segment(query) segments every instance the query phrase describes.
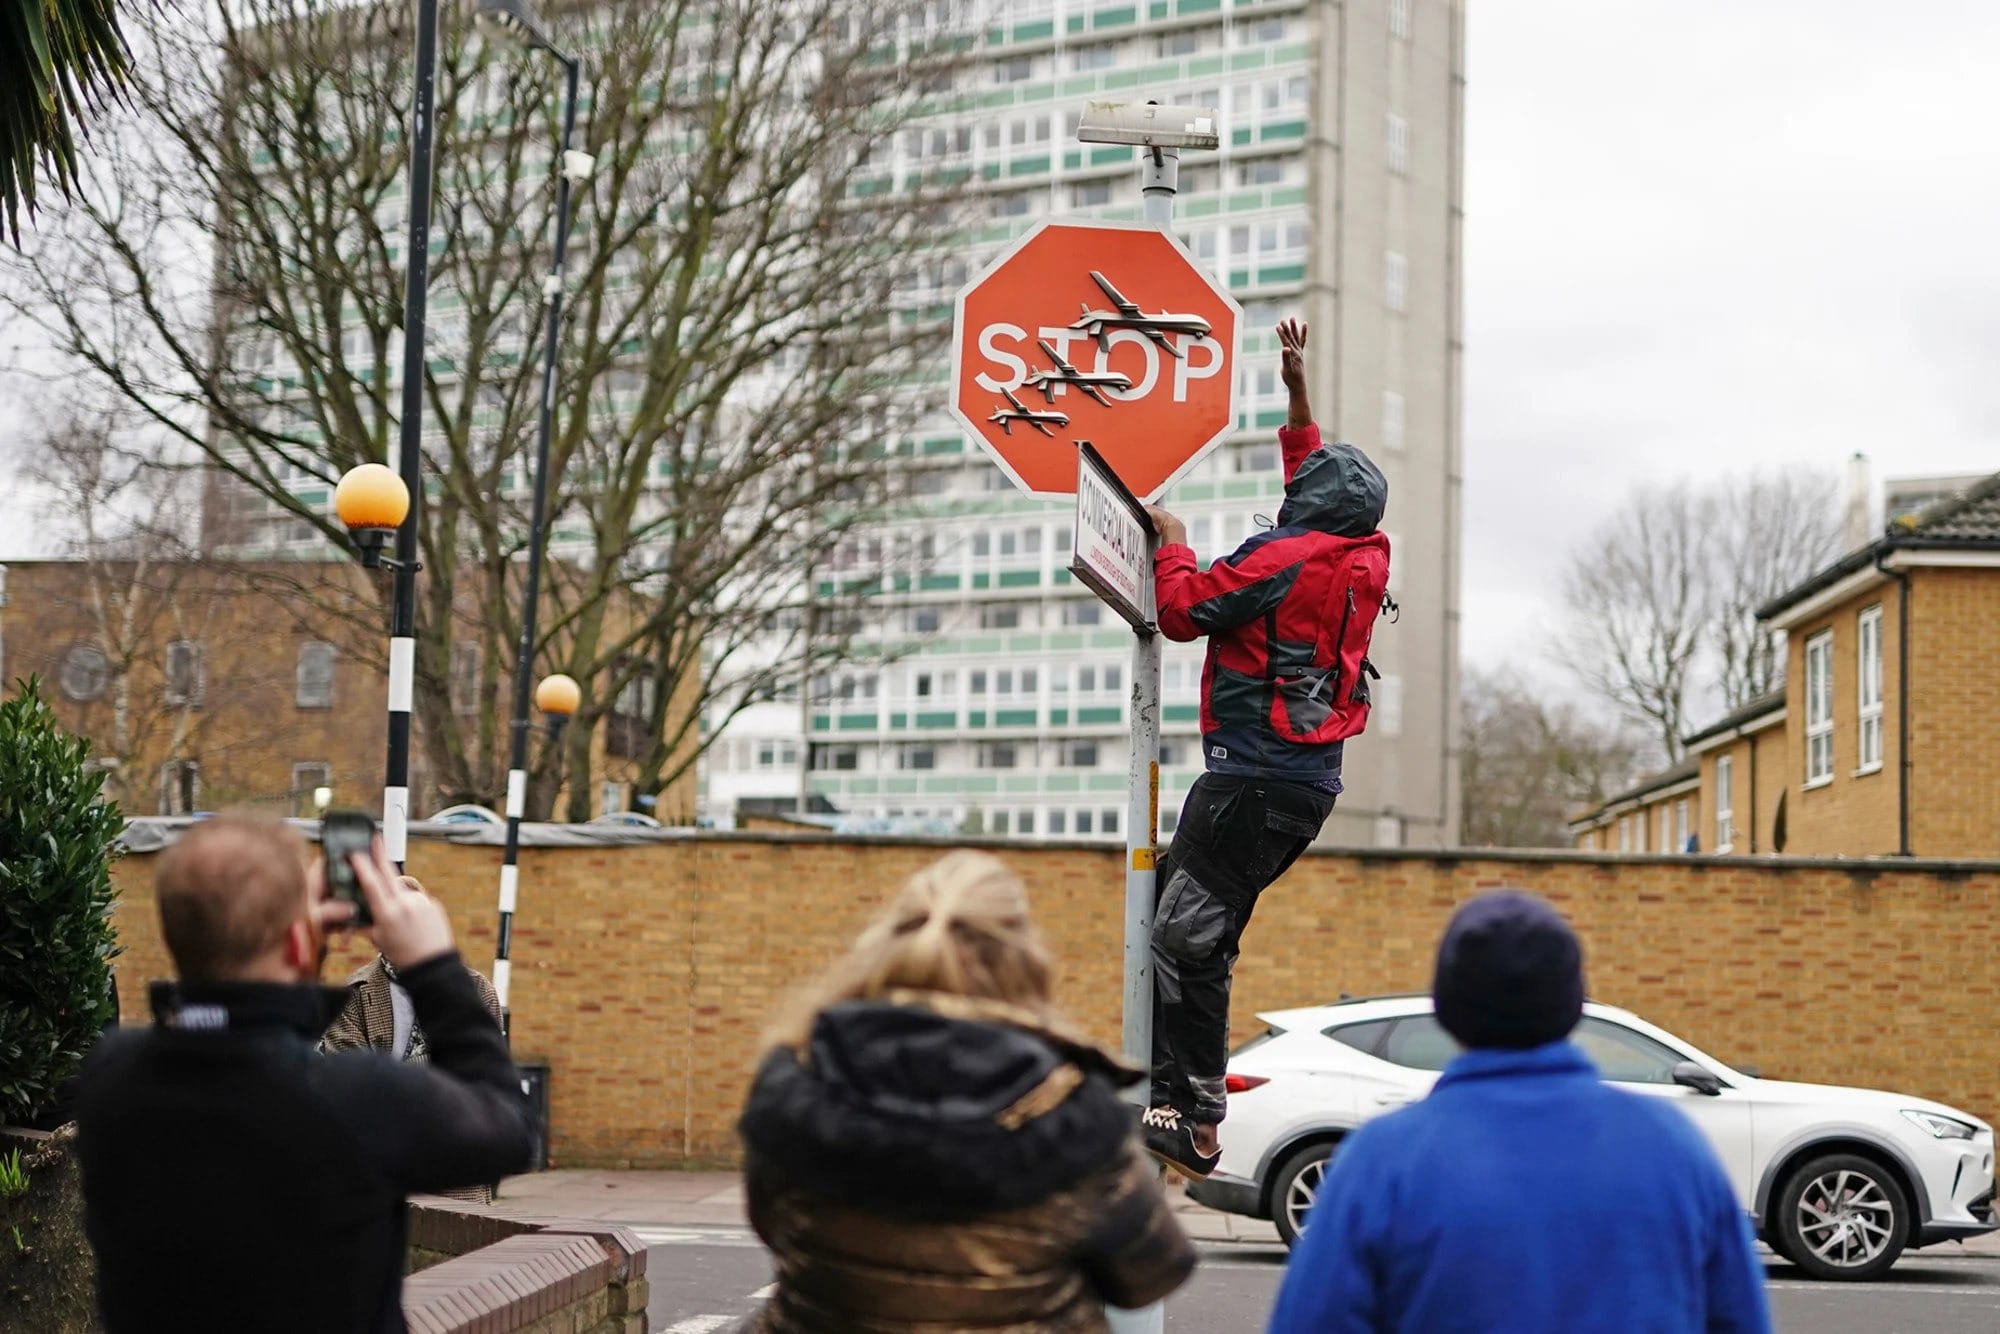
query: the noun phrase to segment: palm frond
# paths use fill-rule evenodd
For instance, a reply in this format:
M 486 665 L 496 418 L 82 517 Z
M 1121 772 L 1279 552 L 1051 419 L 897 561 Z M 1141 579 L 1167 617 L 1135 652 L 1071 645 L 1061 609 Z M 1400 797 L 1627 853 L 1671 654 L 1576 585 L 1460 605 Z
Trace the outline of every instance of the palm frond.
M 79 139 L 87 136 L 87 119 L 109 97 L 117 97 L 129 68 L 130 53 L 120 29 L 114 0 L 0 0 L 0 210 L 13 241 L 18 245 L 22 207 L 32 214 L 36 206 L 38 174 L 46 175 L 66 194 L 77 177 Z

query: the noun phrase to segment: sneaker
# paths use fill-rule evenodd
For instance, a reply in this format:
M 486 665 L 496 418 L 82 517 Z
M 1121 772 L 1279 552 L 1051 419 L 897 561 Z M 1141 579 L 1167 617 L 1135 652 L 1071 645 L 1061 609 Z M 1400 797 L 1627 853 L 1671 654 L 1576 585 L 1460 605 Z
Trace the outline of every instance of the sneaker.
M 1206 1179 L 1215 1169 L 1221 1156 L 1220 1151 L 1204 1155 L 1196 1147 L 1194 1126 L 1172 1107 L 1152 1107 L 1144 1110 L 1140 1117 L 1144 1145 L 1148 1152 L 1168 1168 L 1192 1180 Z

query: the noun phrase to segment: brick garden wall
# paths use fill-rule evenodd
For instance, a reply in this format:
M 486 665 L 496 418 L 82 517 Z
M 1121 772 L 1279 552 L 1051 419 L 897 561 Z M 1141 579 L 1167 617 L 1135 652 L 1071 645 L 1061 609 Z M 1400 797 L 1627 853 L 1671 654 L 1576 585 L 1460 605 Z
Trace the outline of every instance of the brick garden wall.
M 1361 994 L 1426 989 L 1436 937 L 1454 905 L 1484 888 L 1511 883 L 1548 895 L 1583 933 L 1592 997 L 1631 1008 L 1729 1061 L 1760 1066 L 1767 1076 L 1887 1087 L 1956 1104 L 1990 1119 L 2000 1113 L 2000 1075 L 1986 1026 L 2000 980 L 1993 923 L 2000 918 L 2000 864 L 1817 862 L 1761 858 L 1621 858 L 1571 853 L 1453 855 L 1370 852 L 1308 855 L 1263 899 L 1246 939 L 1235 990 L 1237 1037 L 1256 1031 L 1255 1012 Z M 727 1160 L 762 1021 L 785 990 L 841 950 L 898 881 L 942 852 L 939 844 L 738 833 L 611 849 L 524 849 L 514 951 L 514 1046 L 519 1057 L 551 1066 L 551 1157 L 557 1166 L 666 1166 Z M 1038 919 L 1062 962 L 1061 1000 L 1076 1019 L 1109 1041 L 1118 1033 L 1122 856 L 1105 847 L 1009 845 L 994 848 L 1028 881 Z M 499 849 L 412 841 L 410 868 L 448 903 L 470 962 L 491 968 Z M 145 1017 L 144 981 L 167 974 L 150 893 L 151 857 L 120 863 L 121 997 L 128 1022 Z M 334 981 L 365 958 L 350 947 L 328 966 Z

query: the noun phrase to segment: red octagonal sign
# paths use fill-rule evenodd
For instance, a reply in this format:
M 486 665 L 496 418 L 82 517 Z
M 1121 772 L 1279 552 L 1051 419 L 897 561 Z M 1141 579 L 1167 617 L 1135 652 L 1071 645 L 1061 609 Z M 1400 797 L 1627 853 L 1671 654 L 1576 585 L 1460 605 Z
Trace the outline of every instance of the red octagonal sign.
M 1073 495 L 1077 487 L 1077 441 L 1090 441 L 1134 493 L 1151 501 L 1221 440 L 1234 420 L 1235 362 L 1241 309 L 1227 291 L 1197 264 L 1173 236 L 1150 226 L 1051 221 L 1036 226 L 957 296 L 951 410 L 1019 487 L 1036 495 Z

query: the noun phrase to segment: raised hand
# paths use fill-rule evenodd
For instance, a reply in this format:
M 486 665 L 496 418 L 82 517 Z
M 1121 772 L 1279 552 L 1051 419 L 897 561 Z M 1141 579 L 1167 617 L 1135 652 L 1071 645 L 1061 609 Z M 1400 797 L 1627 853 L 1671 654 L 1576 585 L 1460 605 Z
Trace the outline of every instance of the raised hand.
M 1281 375 L 1287 390 L 1296 393 L 1305 390 L 1305 371 L 1303 353 L 1308 338 L 1309 326 L 1295 319 L 1285 319 L 1278 324 L 1277 331 L 1281 346 Z

